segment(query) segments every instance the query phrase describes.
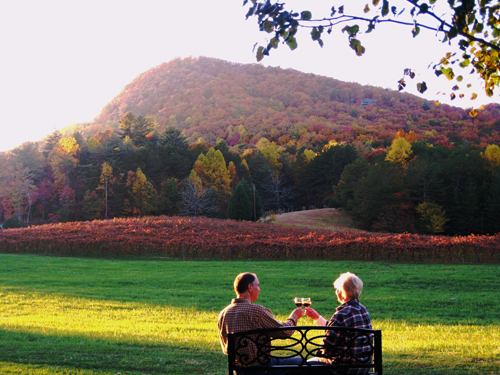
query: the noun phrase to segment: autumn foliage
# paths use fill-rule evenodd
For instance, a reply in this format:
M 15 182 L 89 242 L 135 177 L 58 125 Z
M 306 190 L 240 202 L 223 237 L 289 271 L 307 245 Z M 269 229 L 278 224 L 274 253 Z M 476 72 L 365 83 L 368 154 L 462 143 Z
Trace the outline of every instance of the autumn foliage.
M 237 64 L 211 58 L 201 57 L 172 60 L 153 68 L 138 76 L 113 99 L 91 123 L 68 127 L 63 133 L 71 134 L 78 130 L 85 136 L 93 136 L 97 133 L 116 129 L 123 116 L 130 112 L 147 117 L 154 116 L 158 124 L 158 130 L 163 131 L 168 125 L 181 129 L 191 143 L 203 138 L 210 143 L 215 143 L 218 138 L 225 139 L 230 146 L 239 145 L 243 147 L 255 145 L 263 136 L 280 146 L 312 147 L 331 140 L 376 147 L 392 140 L 395 133 L 403 129 L 411 136 L 443 143 L 458 145 L 464 143 L 481 145 L 496 144 L 500 141 L 498 116 L 500 112 L 500 106 L 493 104 L 480 108 L 476 117 L 471 117 L 468 110 L 434 103 L 410 94 L 345 82 L 317 75 L 304 73 L 290 69 L 267 67 L 257 64 Z
M 465 110 L 435 103 L 407 94 L 342 82 L 330 78 L 258 65 L 241 65 L 203 57 L 174 60 L 147 71 L 135 79 L 111 102 L 91 124 L 79 124 L 53 133 L 40 143 L 28 143 L 0 155 L 0 221 L 5 229 L 39 224 L 125 217 L 188 215 L 222 218 L 249 219 L 229 211 L 229 202 L 239 182 L 246 181 L 253 190 L 241 203 L 242 207 L 253 206 L 253 221 L 259 218 L 259 197 L 264 211 L 293 211 L 324 207 L 343 208 L 359 228 L 367 231 L 459 235 L 500 233 L 500 181 L 500 104 L 484 106 L 474 118 Z
M 409 234 L 378 234 L 328 231 L 297 228 L 288 228 L 267 224 L 193 217 L 163 217 L 127 218 L 101 221 L 61 223 L 0 231 L 0 252 L 19 254 L 27 253 L 45 255 L 107 257 L 158 256 L 183 260 L 198 259 L 232 260 L 236 259 L 349 260 L 423 262 L 500 263 L 500 235 L 452 237 Z

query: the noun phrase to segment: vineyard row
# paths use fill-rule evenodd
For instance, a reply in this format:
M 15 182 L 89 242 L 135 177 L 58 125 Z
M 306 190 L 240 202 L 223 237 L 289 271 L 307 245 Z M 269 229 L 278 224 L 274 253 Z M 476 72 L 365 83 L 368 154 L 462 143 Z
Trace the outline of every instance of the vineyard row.
M 314 230 L 299 228 L 289 228 L 266 224 L 204 218 L 170 217 L 154 217 L 85 222 L 63 223 L 0 231 L 0 253 L 69 256 L 112 257 L 158 256 L 184 260 L 201 259 L 233 260 L 239 259 L 300 260 L 352 260 L 448 263 L 500 263 L 500 234 L 489 236 L 466 236 L 454 237 L 407 234 L 379 234 Z

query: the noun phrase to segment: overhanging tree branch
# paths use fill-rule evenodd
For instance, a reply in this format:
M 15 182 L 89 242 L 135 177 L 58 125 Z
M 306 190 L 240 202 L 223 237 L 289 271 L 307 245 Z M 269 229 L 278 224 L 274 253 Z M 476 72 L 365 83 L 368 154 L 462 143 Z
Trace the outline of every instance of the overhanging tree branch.
M 373 31 L 378 24 L 385 23 L 412 27 L 413 38 L 419 35 L 421 28 L 444 34 L 443 42 L 452 40 L 458 36 L 462 38 L 457 43 L 463 54 L 452 61 L 448 50 L 438 64 L 434 65 L 436 75 L 441 75 L 458 82 L 452 90 L 457 90 L 464 77 L 455 74 L 452 65 L 458 63 L 461 68 L 471 66 L 472 70 L 484 83 L 486 95 L 492 96 L 494 88 L 500 86 L 500 2 L 489 6 L 490 0 L 461 0 L 457 3 L 453 0 L 447 1 L 448 11 L 439 16 L 435 12 L 435 5 L 439 0 L 401 0 L 412 5 L 410 12 L 413 22 L 395 19 L 407 11 L 403 8 L 399 13 L 396 6 L 390 6 L 397 0 L 372 0 L 373 10 L 369 5 L 365 5 L 364 13 L 375 12 L 380 13 L 371 19 L 360 15 L 344 13 L 344 4 L 338 8 L 332 7 L 330 17 L 312 19 L 312 12 L 306 10 L 299 12 L 285 10 L 285 3 L 271 3 L 270 1 L 244 0 L 243 5 L 250 4 L 246 18 L 256 16 L 260 30 L 274 35 L 266 46 L 259 46 L 257 50 L 257 60 L 260 61 L 274 49 L 278 48 L 280 41 L 288 45 L 293 51 L 299 46 L 295 37 L 300 28 L 311 29 L 311 38 L 323 46 L 322 36 L 325 30 L 330 35 L 334 26 L 354 22 L 361 22 L 369 24 L 366 33 Z M 366 51 L 358 37 L 359 25 L 347 26 L 343 27 L 342 32 L 347 32 L 349 45 L 359 57 Z M 435 26 L 417 21 L 417 17 L 429 16 L 437 22 Z M 424 92 L 427 88 L 426 83 L 417 83 L 418 92 Z M 399 81 L 399 89 L 405 87 L 404 78 Z M 405 69 L 405 75 L 414 76 L 410 69 Z M 453 99 L 457 96 L 453 93 L 449 96 Z M 472 100 L 478 95 L 472 94 Z

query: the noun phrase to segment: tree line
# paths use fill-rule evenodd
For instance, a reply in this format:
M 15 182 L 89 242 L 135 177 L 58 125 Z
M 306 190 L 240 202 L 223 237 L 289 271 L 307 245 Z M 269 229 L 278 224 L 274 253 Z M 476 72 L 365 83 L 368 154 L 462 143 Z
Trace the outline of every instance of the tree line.
M 401 131 L 395 134 L 391 146 L 359 149 L 350 144 L 325 141 L 313 147 L 281 146 L 262 136 L 256 144 L 244 149 L 229 146 L 226 140 L 220 138 L 213 144 L 200 140 L 191 144 L 179 129 L 168 127 L 160 133 L 154 118 L 137 116 L 129 111 L 120 120 L 119 132 L 110 130 L 85 138 L 78 132 L 68 137 L 56 132 L 49 136 L 42 147 L 35 143 L 28 143 L 0 156 L 0 219 L 4 228 L 47 223 L 158 215 L 179 215 L 256 220 L 266 211 L 291 210 L 326 207 L 339 207 L 350 213 L 360 228 L 374 231 L 395 232 L 456 234 L 492 234 L 500 231 L 500 221 L 495 213 L 500 207 L 500 148 L 496 145 L 481 146 L 475 145 L 449 146 L 418 139 L 415 133 Z

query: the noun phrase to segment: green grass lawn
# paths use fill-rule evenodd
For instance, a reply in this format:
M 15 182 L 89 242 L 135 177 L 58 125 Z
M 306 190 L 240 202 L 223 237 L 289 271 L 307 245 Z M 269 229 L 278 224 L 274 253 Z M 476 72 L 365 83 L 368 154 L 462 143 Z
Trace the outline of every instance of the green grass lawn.
M 276 262 L 254 261 L 222 262 L 147 260 L 114 260 L 5 255 L 0 254 L 0 374 L 219 374 L 227 374 L 226 358 L 220 351 L 216 327 L 218 312 L 233 299 L 232 283 L 237 273 L 245 271 L 258 273 L 262 291 L 258 302 L 268 307 L 283 320 L 295 306 L 292 301 L 295 296 L 308 296 L 312 298 L 314 308 L 325 317 L 331 316 L 337 305 L 331 283 L 341 272 L 350 271 L 361 277 L 366 284 L 360 301 L 370 310 L 374 328 L 383 330 L 384 372 L 388 374 L 500 374 L 499 284 L 500 268 L 495 265 L 441 265 L 362 262 Z M 309 325 L 313 321 L 304 317 L 298 324 Z

